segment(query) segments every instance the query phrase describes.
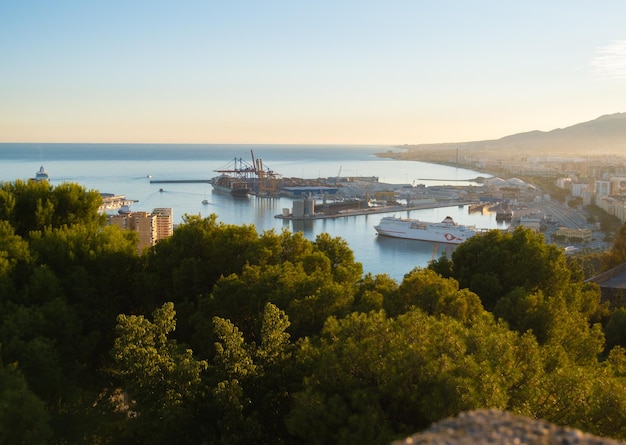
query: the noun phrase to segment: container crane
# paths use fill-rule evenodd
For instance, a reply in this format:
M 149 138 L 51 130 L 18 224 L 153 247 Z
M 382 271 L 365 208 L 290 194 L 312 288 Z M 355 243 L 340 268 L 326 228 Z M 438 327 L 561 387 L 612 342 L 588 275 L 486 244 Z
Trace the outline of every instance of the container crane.
M 257 194 L 260 196 L 276 196 L 276 180 L 279 175 L 269 169 L 265 170 L 261 159 L 256 159 L 253 150 L 250 150 L 254 175 L 256 176 Z

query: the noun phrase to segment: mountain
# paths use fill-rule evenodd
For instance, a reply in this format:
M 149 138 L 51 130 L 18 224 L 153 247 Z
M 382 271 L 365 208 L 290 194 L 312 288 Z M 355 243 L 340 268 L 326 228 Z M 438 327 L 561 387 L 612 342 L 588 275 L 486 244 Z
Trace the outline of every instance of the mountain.
M 623 153 L 626 148 L 626 113 L 616 113 L 602 116 L 594 120 L 547 132 L 539 131 L 533 131 L 515 134 L 493 141 L 472 142 L 471 144 L 478 147 L 509 150 L 511 149 L 533 151 L 539 150 L 557 153 L 565 153 L 580 152 L 597 154 L 602 153 Z
M 423 153 L 428 153 L 433 159 L 444 156 L 446 152 L 458 152 L 458 148 L 467 151 L 480 152 L 487 156 L 509 153 L 541 155 L 554 154 L 581 155 L 622 154 L 626 153 L 626 113 L 616 113 L 602 116 L 594 120 L 545 132 L 537 130 L 510 135 L 500 139 L 468 142 L 412 145 L 408 144 L 397 147 L 406 150 L 400 153 L 384 153 L 379 155 L 383 157 L 391 157 L 400 159 L 426 159 Z

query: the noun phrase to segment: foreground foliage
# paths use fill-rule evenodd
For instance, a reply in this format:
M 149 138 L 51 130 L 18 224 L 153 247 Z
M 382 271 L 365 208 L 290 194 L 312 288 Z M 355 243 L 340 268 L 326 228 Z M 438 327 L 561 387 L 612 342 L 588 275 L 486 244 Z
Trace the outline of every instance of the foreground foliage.
M 457 248 L 450 258 L 441 257 L 427 268 L 416 268 L 398 284 L 387 275 L 365 275 L 346 242 L 323 233 L 311 242 L 298 233 L 268 231 L 259 235 L 254 227 L 221 224 L 214 215 L 204 219 L 189 215 L 172 237 L 139 256 L 135 237 L 107 225 L 97 211 L 99 196 L 70 183 L 54 188 L 47 183 L 15 183 L 0 186 L 0 442 L 33 443 L 305 443 L 318 444 L 386 443 L 417 431 L 433 422 L 464 410 L 493 407 L 576 427 L 592 433 L 626 439 L 626 395 L 625 310 L 602 305 L 598 286 L 584 283 L 582 270 L 539 236 L 521 228 L 511 233 L 492 232 L 477 236 Z M 623 249 L 619 243 L 607 262 L 614 262 Z

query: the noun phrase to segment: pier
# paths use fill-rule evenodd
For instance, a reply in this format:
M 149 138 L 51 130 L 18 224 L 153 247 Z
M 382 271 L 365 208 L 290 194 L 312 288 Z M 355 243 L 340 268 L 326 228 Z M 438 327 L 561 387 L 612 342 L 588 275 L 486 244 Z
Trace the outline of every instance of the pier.
M 470 205 L 469 209 L 468 209 L 470 213 L 477 212 L 481 212 L 485 209 L 489 210 L 492 207 L 499 205 L 499 202 L 483 202 L 481 203 L 474 203 Z
M 151 185 L 152 184 L 173 183 L 211 183 L 211 179 L 183 179 L 179 180 L 167 179 L 165 180 L 150 180 Z
M 292 214 L 283 214 L 275 215 L 275 218 L 290 220 L 305 220 L 328 219 L 374 214 L 391 213 L 395 212 L 417 210 L 443 207 L 458 206 L 463 206 L 472 203 L 466 201 L 444 202 L 433 202 L 411 205 L 397 205 L 379 206 L 342 210 L 332 214 L 324 213 L 316 213 L 299 216 L 295 216 Z

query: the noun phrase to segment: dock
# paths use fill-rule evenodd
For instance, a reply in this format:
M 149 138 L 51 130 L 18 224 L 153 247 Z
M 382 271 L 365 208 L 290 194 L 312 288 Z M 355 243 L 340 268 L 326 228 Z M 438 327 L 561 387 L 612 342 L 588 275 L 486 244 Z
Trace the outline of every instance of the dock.
M 412 205 L 400 205 L 378 206 L 363 208 L 343 210 L 333 214 L 315 213 L 311 215 L 295 216 L 292 214 L 287 215 L 283 214 L 275 215 L 275 218 L 290 220 L 306 220 L 331 219 L 354 216 L 359 216 L 373 214 L 391 213 L 395 212 L 417 210 L 443 207 L 458 206 L 463 206 L 472 203 L 464 201 L 457 201 L 453 202 L 436 202 Z
M 211 183 L 211 179 L 186 179 L 176 180 L 170 179 L 172 180 L 165 179 L 167 180 L 150 180 L 151 185 L 152 184 L 174 183 Z
M 489 210 L 491 208 L 495 206 L 499 205 L 499 202 L 482 202 L 480 203 L 476 203 L 470 204 L 468 211 L 471 213 L 480 211 L 481 212 L 485 209 Z

